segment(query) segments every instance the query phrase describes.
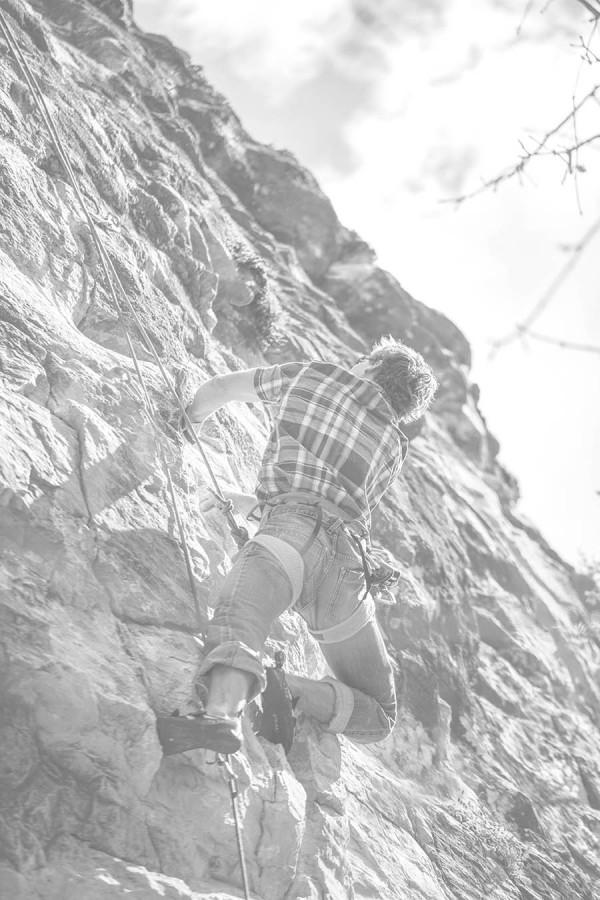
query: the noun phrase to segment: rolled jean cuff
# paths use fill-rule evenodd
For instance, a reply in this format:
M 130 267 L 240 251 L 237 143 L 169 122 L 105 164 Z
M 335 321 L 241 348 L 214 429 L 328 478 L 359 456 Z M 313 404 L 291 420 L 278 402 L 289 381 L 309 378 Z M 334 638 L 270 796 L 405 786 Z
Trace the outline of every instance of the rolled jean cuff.
M 335 700 L 334 713 L 332 718 L 325 728 L 325 731 L 332 733 L 343 733 L 349 722 L 354 709 L 354 695 L 352 689 L 345 684 L 334 678 L 327 676 L 321 680 L 329 684 L 333 687 L 335 694 Z
M 216 665 L 223 665 L 247 672 L 256 678 L 249 692 L 248 701 L 253 699 L 266 688 L 266 678 L 264 668 L 259 653 L 240 641 L 228 641 L 216 647 L 208 653 L 201 663 L 198 674 L 205 675 Z

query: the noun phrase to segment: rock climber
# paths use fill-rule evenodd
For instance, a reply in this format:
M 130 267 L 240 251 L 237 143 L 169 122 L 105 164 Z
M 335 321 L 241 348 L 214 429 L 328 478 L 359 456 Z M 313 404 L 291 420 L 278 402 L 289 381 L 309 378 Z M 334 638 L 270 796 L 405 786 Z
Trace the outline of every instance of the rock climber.
M 238 751 L 242 742 L 241 715 L 248 703 L 266 688 L 262 650 L 273 621 L 290 607 L 300 614 L 319 644 L 332 675 L 319 680 L 286 673 L 287 688 L 297 709 L 317 720 L 327 732 L 340 733 L 360 744 L 381 741 L 391 732 L 397 715 L 393 669 L 375 615 L 375 603 L 366 589 L 371 512 L 399 473 L 409 444 L 399 425 L 419 418 L 431 404 L 438 383 L 421 354 L 390 337 L 382 339 L 349 368 L 329 362 L 291 363 L 251 369 L 214 377 L 200 387 L 186 412 L 193 423 L 202 423 L 210 414 L 231 401 L 262 402 L 272 410 L 272 427 L 258 477 L 256 496 L 248 499 L 261 510 L 258 532 L 240 551 L 221 587 L 207 636 L 207 652 L 199 671 L 208 688 L 203 711 L 193 716 L 159 718 L 158 734 L 166 754 L 202 747 L 226 754 Z

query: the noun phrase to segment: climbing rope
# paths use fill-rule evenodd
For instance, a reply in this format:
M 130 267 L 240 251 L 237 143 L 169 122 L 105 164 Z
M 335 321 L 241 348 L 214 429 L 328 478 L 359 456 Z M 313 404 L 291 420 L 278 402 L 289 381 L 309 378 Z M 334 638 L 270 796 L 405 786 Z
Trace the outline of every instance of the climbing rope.
M 115 286 L 116 282 L 122 298 L 138 329 L 145 347 L 152 357 L 158 368 L 161 375 L 178 406 L 185 426 L 200 453 L 212 483 L 212 492 L 219 502 L 220 507 L 225 515 L 231 532 L 236 543 L 240 548 L 248 539 L 248 531 L 236 522 L 231 501 L 224 497 L 212 467 L 196 433 L 175 385 L 168 374 L 158 353 L 143 323 L 128 296 L 105 248 L 92 215 L 81 192 L 78 181 L 63 143 L 38 82 L 21 50 L 3 13 L 0 10 L 0 24 L 8 46 L 29 87 L 36 105 L 49 132 L 57 152 L 87 223 L 103 269 L 111 296 L 120 314 L 124 311 Z M 149 396 L 139 365 L 136 364 L 136 371 L 143 386 L 144 395 Z
M 229 755 L 217 754 L 217 764 L 222 770 L 225 779 L 229 785 L 238 851 L 245 900 L 250 900 L 248 877 L 243 846 L 243 842 L 242 827 L 239 814 L 238 801 L 239 794 L 237 777 L 234 772 L 229 761 Z
M 8 46 L 28 85 L 36 105 L 47 128 L 89 228 L 103 268 L 110 293 L 120 316 L 124 311 L 115 287 L 116 283 L 127 308 L 138 327 L 143 344 L 154 360 L 167 386 L 174 397 L 180 410 L 185 427 L 192 437 L 209 473 L 213 487 L 212 491 L 226 517 L 233 537 L 239 548 L 248 540 L 248 531 L 235 521 L 232 501 L 224 497 L 212 468 L 174 383 L 167 373 L 154 345 L 127 294 L 100 237 L 95 222 L 83 196 L 62 140 L 37 80 L 21 50 L 3 13 L 0 10 L 0 26 Z M 229 785 L 245 900 L 250 900 L 247 872 L 243 848 L 242 829 L 237 802 L 239 795 L 237 779 L 227 756 L 219 755 L 217 760 Z M 192 560 L 177 503 L 173 482 L 164 451 L 161 446 L 161 456 L 175 518 L 178 528 L 197 615 L 201 617 L 192 566 Z M 156 422 L 156 412 L 128 330 L 124 328 L 128 345 L 141 388 L 144 406 L 151 419 Z
M 198 597 L 189 547 L 178 506 L 171 474 L 163 447 L 159 444 L 161 461 L 170 494 L 172 508 L 180 536 L 187 572 L 196 611 L 197 618 L 201 620 L 203 616 Z M 157 420 L 155 407 L 148 393 L 134 346 L 128 331 L 126 331 L 126 337 L 135 368 L 142 390 L 144 404 L 149 417 L 155 424 Z
M 110 271 L 106 264 L 108 258 L 92 217 L 83 198 L 76 178 L 61 139 L 56 130 L 46 103 L 38 83 L 19 47 L 2 12 L 0 12 L 0 24 L 9 48 L 22 71 L 38 108 L 48 128 L 58 153 L 89 226 L 103 266 L 109 287 L 121 318 L 122 310 L 111 279 Z M 191 590 L 198 619 L 202 619 L 192 568 L 187 561 L 191 560 L 185 532 L 175 503 L 174 512 L 186 563 Z M 135 368 L 141 387 L 145 405 L 150 418 L 154 418 L 154 409 L 133 346 L 129 333 L 125 327 L 125 334 L 134 363 Z M 162 448 L 161 449 L 161 459 L 163 467 L 168 474 L 167 480 L 173 500 L 172 483 Z

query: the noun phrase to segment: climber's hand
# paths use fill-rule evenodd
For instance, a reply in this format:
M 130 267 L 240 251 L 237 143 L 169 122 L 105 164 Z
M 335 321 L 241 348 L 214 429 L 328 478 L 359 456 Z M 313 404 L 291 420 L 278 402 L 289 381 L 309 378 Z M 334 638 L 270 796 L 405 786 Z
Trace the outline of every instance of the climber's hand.
M 183 415 L 180 416 L 180 430 L 186 440 L 195 445 L 194 435 L 190 432 L 193 430 L 198 440 L 220 453 L 227 452 L 227 446 L 221 435 L 217 426 L 210 422 L 192 423 L 192 426 L 188 425 Z
M 227 491 L 223 493 L 227 499 L 232 501 L 235 510 L 245 517 L 257 507 L 257 499 L 255 495 L 242 492 L 231 491 Z
M 253 508 L 257 506 L 257 500 L 255 495 L 231 490 L 221 490 L 225 501 L 230 501 L 233 505 L 233 512 L 246 516 Z M 223 510 L 226 506 L 212 493 L 201 501 L 200 505 L 200 509 L 203 514 L 208 513 L 216 508 Z

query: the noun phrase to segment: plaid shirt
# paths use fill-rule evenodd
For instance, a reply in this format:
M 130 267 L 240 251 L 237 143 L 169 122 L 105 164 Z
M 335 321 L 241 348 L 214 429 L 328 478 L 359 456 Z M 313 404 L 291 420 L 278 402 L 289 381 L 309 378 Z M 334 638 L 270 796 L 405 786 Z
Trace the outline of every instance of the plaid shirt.
M 257 496 L 261 504 L 285 492 L 304 492 L 330 501 L 349 517 L 370 526 L 370 513 L 399 471 L 407 452 L 408 441 L 398 426 L 393 409 L 375 384 L 337 365 L 323 362 L 289 363 L 255 370 L 254 384 L 259 398 L 274 407 L 273 426 L 258 477 Z

